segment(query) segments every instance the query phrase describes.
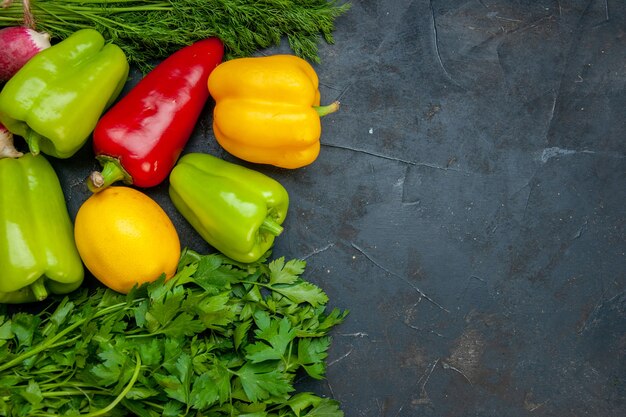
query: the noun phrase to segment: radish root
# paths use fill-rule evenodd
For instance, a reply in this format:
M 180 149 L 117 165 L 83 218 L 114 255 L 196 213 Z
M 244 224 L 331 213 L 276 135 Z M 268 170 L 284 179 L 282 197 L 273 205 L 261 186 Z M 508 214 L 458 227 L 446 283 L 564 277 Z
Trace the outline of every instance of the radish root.
M 6 129 L 5 127 L 0 125 L 0 158 L 6 158 L 4 157 L 15 158 L 19 157 L 24 154 L 17 150 L 14 145 L 13 134 Z

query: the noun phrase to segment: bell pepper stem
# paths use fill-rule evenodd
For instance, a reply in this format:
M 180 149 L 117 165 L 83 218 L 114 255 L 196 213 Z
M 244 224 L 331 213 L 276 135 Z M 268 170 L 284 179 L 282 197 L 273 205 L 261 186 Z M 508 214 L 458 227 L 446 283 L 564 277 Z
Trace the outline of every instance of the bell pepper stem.
M 339 101 L 335 101 L 332 103 L 327 105 L 321 106 L 315 106 L 313 107 L 316 111 L 320 117 L 322 117 L 332 113 L 338 110 L 340 106 L 340 102 Z
M 281 225 L 271 218 L 267 217 L 263 222 L 260 228 L 261 231 L 264 231 L 269 233 L 275 236 L 277 236 L 281 234 L 283 230 L 283 228 Z
M 34 155 L 38 155 L 40 152 L 40 143 L 41 135 L 40 135 L 32 129 L 29 129 L 24 139 L 28 145 L 30 152 Z
M 102 172 L 95 171 L 90 174 L 87 180 L 88 189 L 94 193 L 95 193 L 103 190 L 115 182 L 119 181 L 123 181 L 130 184 L 132 180 L 130 176 L 121 166 L 118 159 L 107 157 L 100 157 L 102 165 Z
M 48 292 L 44 284 L 44 279 L 45 278 L 41 277 L 38 279 L 30 285 L 30 288 L 37 301 L 42 301 L 46 299 L 48 295 Z

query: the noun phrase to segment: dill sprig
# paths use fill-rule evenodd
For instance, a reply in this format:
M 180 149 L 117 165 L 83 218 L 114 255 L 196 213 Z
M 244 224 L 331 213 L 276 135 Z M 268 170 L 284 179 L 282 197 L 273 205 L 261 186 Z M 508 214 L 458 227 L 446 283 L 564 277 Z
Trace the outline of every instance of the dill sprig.
M 12 26 L 25 24 L 24 1 L 29 6 L 34 20 L 34 29 L 47 32 L 55 39 L 64 39 L 80 28 L 91 27 L 96 29 L 109 41 L 116 43 L 124 50 L 130 63 L 144 70 L 184 46 L 208 37 L 217 36 L 224 42 L 227 59 L 252 55 L 256 51 L 278 45 L 284 37 L 295 54 L 316 63 L 320 61 L 318 45 L 322 40 L 330 44 L 334 43 L 333 34 L 335 20 L 349 9 L 350 3 L 340 4 L 335 0 L 105 0 L 14 0 L 0 10 L 0 27 Z

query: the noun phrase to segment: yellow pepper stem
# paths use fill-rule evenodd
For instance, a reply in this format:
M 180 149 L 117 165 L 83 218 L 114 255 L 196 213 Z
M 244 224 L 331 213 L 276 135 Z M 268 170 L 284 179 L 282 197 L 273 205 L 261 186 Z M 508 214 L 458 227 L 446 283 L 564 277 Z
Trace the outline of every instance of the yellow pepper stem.
M 332 103 L 324 106 L 315 106 L 313 107 L 316 111 L 320 117 L 322 117 L 334 112 L 338 110 L 340 106 L 340 101 L 336 101 Z
M 267 217 L 262 224 L 260 228 L 260 231 L 264 231 L 269 233 L 275 236 L 277 236 L 281 234 L 283 230 L 283 227 L 278 223 L 271 218 Z

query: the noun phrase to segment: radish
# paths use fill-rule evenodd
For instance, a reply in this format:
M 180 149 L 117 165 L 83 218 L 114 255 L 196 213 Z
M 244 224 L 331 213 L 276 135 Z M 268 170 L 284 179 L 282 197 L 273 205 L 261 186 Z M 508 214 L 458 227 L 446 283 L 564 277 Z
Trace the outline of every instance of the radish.
M 13 27 L 7 27 L 0 30 L 0 83 L 4 82 L 11 78 L 21 67 L 37 53 L 51 46 L 50 41 L 50 36 L 46 33 L 41 33 L 29 28 L 21 26 L 15 26 Z
M 19 157 L 23 155 L 21 152 L 17 151 L 14 145 L 13 138 L 13 134 L 9 131 L 8 131 L 4 125 L 0 124 L 0 158 L 8 157 L 15 158 Z

